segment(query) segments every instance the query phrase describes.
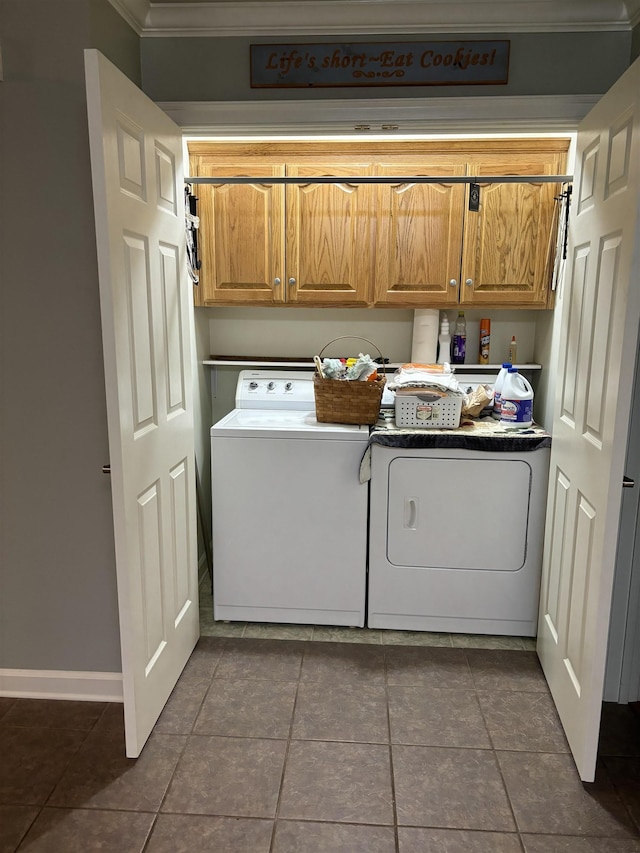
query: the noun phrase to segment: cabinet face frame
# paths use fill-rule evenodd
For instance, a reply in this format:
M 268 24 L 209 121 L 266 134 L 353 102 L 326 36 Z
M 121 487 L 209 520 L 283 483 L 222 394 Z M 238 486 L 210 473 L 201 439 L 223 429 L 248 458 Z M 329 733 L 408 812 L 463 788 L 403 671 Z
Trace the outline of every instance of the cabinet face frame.
M 358 185 L 357 203 L 342 208 L 345 229 L 335 227 L 319 214 L 303 220 L 300 185 L 273 185 L 272 220 L 279 216 L 279 224 L 270 223 L 277 245 L 260 249 L 278 271 L 270 279 L 281 278 L 280 291 L 260 280 L 257 287 L 209 286 L 206 223 L 212 212 L 206 203 L 200 206 L 201 286 L 194 288 L 197 305 L 297 305 L 347 307 L 427 307 L 546 308 L 554 303 L 548 286 L 552 274 L 557 208 L 552 198 L 560 192 L 558 184 L 541 184 L 531 193 L 527 184 L 492 184 L 479 214 L 468 210 L 469 185 L 419 184 L 403 190 L 424 198 L 444 190 L 448 195 L 449 222 L 446 240 L 434 257 L 439 270 L 422 274 L 423 282 L 416 280 L 423 260 L 414 255 L 420 232 L 443 234 L 424 209 L 421 224 L 399 227 L 399 215 L 407 216 L 409 194 L 400 203 L 389 184 Z M 490 174 L 564 174 L 569 138 L 523 139 L 495 139 L 383 142 L 189 142 L 192 174 L 232 175 L 221 169 L 244 167 L 249 175 L 297 174 L 350 176 L 368 173 L 406 176 L 405 167 L 446 164 L 448 168 L 438 174 Z M 508 271 L 508 239 L 502 238 L 497 256 L 484 247 L 509 226 L 494 199 L 507 200 L 537 238 L 527 263 L 532 274 L 514 282 L 489 273 L 501 267 Z M 307 262 L 316 238 L 328 245 L 331 235 L 338 235 L 350 256 L 341 263 L 332 245 L 320 261 Z M 315 185 L 330 196 L 336 185 Z M 206 185 L 198 185 L 198 196 L 207 198 Z M 529 219 L 524 211 L 528 191 L 530 199 Z M 370 205 L 368 217 L 362 211 L 365 197 Z M 441 269 L 453 270 L 457 271 L 444 280 Z M 342 238 L 349 232 L 352 252 Z M 254 252 L 259 241 L 253 239 L 251 248 Z M 520 226 L 511 230 L 519 238 Z M 268 267 L 263 260 L 255 266 Z M 421 174 L 412 167 L 409 174 Z M 354 227 L 353 216 L 361 223 Z

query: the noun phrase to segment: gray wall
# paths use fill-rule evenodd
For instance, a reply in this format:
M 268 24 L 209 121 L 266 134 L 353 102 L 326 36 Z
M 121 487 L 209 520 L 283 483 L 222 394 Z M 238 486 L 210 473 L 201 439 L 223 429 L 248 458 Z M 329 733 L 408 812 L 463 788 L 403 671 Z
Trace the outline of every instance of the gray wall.
M 499 95 L 597 94 L 605 92 L 628 66 L 631 34 L 617 32 L 587 33 L 460 34 L 450 37 L 438 34 L 433 40 L 472 40 L 511 39 L 509 84 L 499 86 L 359 87 L 304 89 L 251 89 L 249 74 L 249 47 L 251 43 L 284 43 L 339 42 L 341 37 L 325 38 L 288 36 L 284 39 L 214 38 L 148 38 L 141 41 L 143 88 L 156 101 L 259 100 L 374 98 L 403 98 Z M 386 40 L 401 41 L 431 40 L 427 34 L 410 37 L 389 36 Z M 368 38 L 349 38 L 342 41 L 385 41 L 384 35 Z
M 89 8 L 90 42 L 84 46 L 96 48 L 125 74 L 137 85 L 141 87 L 140 40 L 134 31 L 126 24 L 121 16 L 107 0 L 87 0 Z
M 94 45 L 94 25 L 100 24 L 100 47 L 139 80 L 138 38 L 104 0 L 0 0 L 4 79 L 0 86 L 0 294 L 2 411 L 0 453 L 2 532 L 0 562 L 0 668 L 120 671 L 120 655 L 110 485 L 100 466 L 108 460 L 106 417 L 93 210 L 84 83 L 83 49 Z

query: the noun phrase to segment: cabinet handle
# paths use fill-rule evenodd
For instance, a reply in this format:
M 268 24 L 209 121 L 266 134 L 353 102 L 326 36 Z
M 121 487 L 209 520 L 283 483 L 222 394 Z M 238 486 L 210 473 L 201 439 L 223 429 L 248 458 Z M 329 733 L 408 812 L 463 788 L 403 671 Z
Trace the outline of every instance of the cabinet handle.
M 296 284 L 296 280 L 294 277 L 290 277 L 288 281 L 288 284 L 291 286 L 295 286 Z
M 451 279 L 449 283 L 451 287 L 456 287 L 457 285 L 457 280 L 455 279 Z
M 468 277 L 465 282 L 467 286 L 473 286 L 473 279 L 469 278 Z
M 281 284 L 281 280 L 279 277 L 275 277 L 277 278 L 274 278 L 274 286 L 278 286 Z

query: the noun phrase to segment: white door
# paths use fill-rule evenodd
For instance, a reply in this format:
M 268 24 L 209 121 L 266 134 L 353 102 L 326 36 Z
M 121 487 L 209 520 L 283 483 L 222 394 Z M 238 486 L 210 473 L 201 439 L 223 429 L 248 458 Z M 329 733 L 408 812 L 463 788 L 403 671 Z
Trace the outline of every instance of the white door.
M 611 599 L 640 308 L 640 248 L 638 213 L 640 192 L 640 59 L 630 68 L 592 110 L 579 127 L 567 270 L 560 302 L 561 320 L 559 371 L 556 389 L 538 642 L 538 653 L 582 780 L 594 779 Z
M 198 638 L 196 515 L 192 382 L 192 297 L 186 269 L 181 135 L 176 125 L 96 50 L 86 50 L 85 63 L 103 337 L 125 713 L 127 756 L 138 756 Z

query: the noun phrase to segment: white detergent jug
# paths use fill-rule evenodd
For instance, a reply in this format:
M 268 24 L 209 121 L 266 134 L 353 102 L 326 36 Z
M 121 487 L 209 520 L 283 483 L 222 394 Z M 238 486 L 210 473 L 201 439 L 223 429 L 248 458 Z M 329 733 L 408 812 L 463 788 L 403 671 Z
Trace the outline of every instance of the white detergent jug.
M 498 420 L 501 416 L 501 403 L 502 389 L 508 370 L 513 364 L 506 362 L 502 364 L 502 366 L 494 384 L 494 399 L 492 416 Z
M 532 417 L 534 392 L 528 381 L 520 374 L 516 368 L 510 367 L 502 385 L 500 405 L 501 409 L 500 420 L 501 424 L 523 428 L 532 426 L 533 421 Z

